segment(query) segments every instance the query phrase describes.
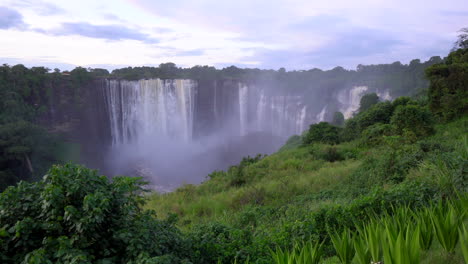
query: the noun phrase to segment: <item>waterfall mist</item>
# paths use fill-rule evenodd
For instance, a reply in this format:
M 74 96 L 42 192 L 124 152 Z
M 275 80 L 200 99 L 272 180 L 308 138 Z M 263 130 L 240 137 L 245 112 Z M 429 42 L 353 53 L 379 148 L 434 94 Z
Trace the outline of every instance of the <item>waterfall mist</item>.
M 267 96 L 263 90 L 254 89 L 245 84 L 235 82 L 217 83 L 200 87 L 196 81 L 179 79 L 173 80 L 150 79 L 137 81 L 117 80 L 107 80 L 103 88 L 104 99 L 108 115 L 111 140 L 106 166 L 112 175 L 122 174 L 142 176 L 152 184 L 155 189 L 166 191 L 185 183 L 200 183 L 211 171 L 225 169 L 230 165 L 237 164 L 244 155 L 268 154 L 278 149 L 289 135 L 301 132 L 305 125 L 306 112 L 298 97 L 276 96 Z
M 367 86 L 352 86 L 338 91 L 334 101 L 317 94 L 308 100 L 304 95 L 289 93 L 279 89 L 270 83 L 266 85 L 260 82 L 246 83 L 231 80 L 201 81 L 182 79 L 145 79 L 132 81 L 112 79 L 106 81 L 102 88 L 103 101 L 107 114 L 109 126 L 110 143 L 106 164 L 106 171 L 113 175 L 143 176 L 156 190 L 167 191 L 186 183 L 199 183 L 205 179 L 207 175 L 215 170 L 227 169 L 231 165 L 237 164 L 245 155 L 269 154 L 277 150 L 291 135 L 300 134 L 312 123 L 326 121 L 333 111 L 341 111 L 349 118 L 359 105 L 360 97 L 368 91 Z

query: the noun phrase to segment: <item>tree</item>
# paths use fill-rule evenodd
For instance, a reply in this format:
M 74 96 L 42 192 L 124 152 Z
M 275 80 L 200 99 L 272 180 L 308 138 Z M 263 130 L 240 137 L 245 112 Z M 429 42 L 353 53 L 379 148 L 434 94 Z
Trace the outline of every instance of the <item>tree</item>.
M 468 56 L 468 49 L 459 49 L 449 54 L 444 63 L 434 65 L 426 69 L 426 75 L 430 81 L 430 84 L 428 94 L 430 110 L 437 116 L 446 121 L 450 120 L 463 115 L 468 111 Z
M 335 112 L 333 116 L 333 118 L 331 124 L 337 126 L 341 127 L 344 126 L 345 120 L 344 115 L 340 112 Z
M 305 135 L 303 139 L 303 144 L 311 144 L 315 142 L 330 144 L 338 144 L 340 141 L 340 128 L 332 125 L 326 122 L 319 122 L 321 123 L 311 125 L 308 131 Z
M 360 103 L 359 112 L 362 112 L 368 109 L 373 105 L 377 104 L 379 102 L 379 98 L 377 94 L 375 93 L 368 93 L 370 94 L 366 94 L 361 98 Z
M 153 217 L 154 213 L 141 209 L 144 201 L 141 195 L 143 183 L 140 178 L 117 177 L 110 181 L 104 176 L 99 176 L 96 171 L 77 165 L 68 164 L 64 166 L 53 166 L 41 182 L 33 183 L 22 182 L 14 187 L 10 187 L 0 195 L 0 260 L 5 263 L 161 263 L 156 260 L 163 258 L 171 263 L 183 263 L 183 256 L 187 250 L 178 230 L 173 225 L 175 219 L 159 220 Z
M 454 44 L 454 46 L 451 51 L 455 51 L 459 49 L 468 49 L 468 26 L 467 28 L 463 28 L 459 31 L 460 33 L 457 40 Z
M 396 129 L 397 133 L 403 135 L 406 133 L 411 132 L 417 137 L 422 137 L 430 135 L 434 132 L 434 121 L 431 112 L 427 109 L 423 107 L 416 105 L 401 105 L 396 108 L 391 118 L 391 123 Z
M 357 122 L 357 126 L 360 132 L 361 132 L 366 128 L 374 124 L 379 123 L 385 124 L 390 122 L 390 119 L 393 113 L 394 107 L 393 109 L 392 103 L 388 102 L 382 102 L 377 104 L 376 104 L 371 107 L 365 111 L 360 113 L 355 117 Z

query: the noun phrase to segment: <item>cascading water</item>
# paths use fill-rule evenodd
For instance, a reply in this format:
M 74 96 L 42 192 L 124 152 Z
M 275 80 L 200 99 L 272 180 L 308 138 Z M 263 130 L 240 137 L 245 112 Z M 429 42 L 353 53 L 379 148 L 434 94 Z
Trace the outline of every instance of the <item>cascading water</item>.
M 338 94 L 338 98 L 337 98 L 341 105 L 340 110 L 343 114 L 346 119 L 351 118 L 354 112 L 358 110 L 359 109 L 360 101 L 361 97 L 368 91 L 368 87 L 366 86 L 355 86 L 350 89 L 345 89 L 339 92 Z
M 325 105 L 322 109 L 320 113 L 316 115 L 317 124 L 319 122 L 321 122 L 325 121 L 325 117 L 327 110 L 328 105 Z
M 124 144 L 131 144 L 150 137 L 170 137 L 189 141 L 192 137 L 193 126 L 194 96 L 195 83 L 191 80 L 171 80 L 152 79 L 148 80 L 132 81 L 120 80 L 107 80 L 107 84 L 104 89 L 109 114 L 112 142 L 113 146 Z
M 239 110 L 240 130 L 240 134 L 243 136 L 247 134 L 248 118 L 248 86 L 244 84 L 240 83 L 238 84 L 239 88 Z
M 307 114 L 307 107 L 303 104 L 300 96 L 276 95 L 266 95 L 264 90 L 260 91 L 259 99 L 255 101 L 256 105 L 255 127 L 257 131 L 268 131 L 277 136 L 286 137 L 295 134 L 300 134 L 304 130 Z
M 286 137 L 302 133 L 307 124 L 311 119 L 301 96 L 271 94 L 271 90 L 233 81 L 204 82 L 178 79 L 172 80 L 151 79 L 138 81 L 118 80 L 106 80 L 103 90 L 103 94 L 108 115 L 112 146 L 107 160 L 114 174 L 140 175 L 151 181 L 153 188 L 167 190 L 184 183 L 197 183 L 215 169 L 224 169 L 238 161 L 242 156 L 273 152 L 283 143 Z
M 376 92 L 378 96 L 381 99 L 379 100 L 386 101 L 391 101 L 392 99 L 391 95 L 390 94 L 389 90 L 386 90 L 382 91 L 378 91 Z

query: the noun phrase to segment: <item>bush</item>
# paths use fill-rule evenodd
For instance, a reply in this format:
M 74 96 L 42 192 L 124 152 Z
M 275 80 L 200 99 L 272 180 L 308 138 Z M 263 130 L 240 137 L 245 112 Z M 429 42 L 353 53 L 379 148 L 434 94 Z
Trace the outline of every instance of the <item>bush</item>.
M 344 115 L 340 112 L 335 112 L 333 116 L 333 118 L 331 124 L 336 126 L 340 127 L 344 126 L 345 122 L 345 120 Z
M 365 111 L 371 107 L 379 102 L 379 98 L 377 94 L 375 93 L 368 93 L 370 94 L 366 94 L 360 99 L 360 103 L 359 112 L 361 112 Z
M 229 180 L 229 186 L 240 186 L 244 185 L 247 181 L 245 170 L 249 165 L 254 164 L 258 162 L 267 156 L 259 154 L 254 157 L 246 156 L 248 157 L 243 157 L 239 165 L 232 166 L 227 170 L 226 174 Z M 209 177 L 212 177 L 217 174 L 219 175 L 224 173 L 220 172 L 217 172 L 217 173 Z
M 284 150 L 293 149 L 298 147 L 301 146 L 302 142 L 302 140 L 301 136 L 297 135 L 293 135 L 286 141 L 285 145 L 281 147 L 280 151 Z
M 365 145 L 371 146 L 375 146 L 383 143 L 383 136 L 389 136 L 393 135 L 394 131 L 394 127 L 393 126 L 389 124 L 384 124 L 378 123 L 371 126 L 370 126 L 363 131 L 361 138 L 361 142 Z
M 388 124 L 392 115 L 394 109 L 392 103 L 388 102 L 382 102 L 374 105 L 367 110 L 363 112 L 361 112 L 353 118 L 346 121 L 346 124 L 341 136 L 342 141 L 349 141 L 360 137 L 362 132 L 367 128 L 373 125 L 378 123 L 383 124 Z
M 326 122 L 319 122 L 321 123 L 311 125 L 308 131 L 305 135 L 303 139 L 303 143 L 307 145 L 308 144 L 317 143 L 334 144 L 338 144 L 340 141 L 340 128 L 332 125 Z
M 391 119 L 391 124 L 395 126 L 397 133 L 402 135 L 406 132 L 411 131 L 417 138 L 428 136 L 434 132 L 434 121 L 431 112 L 425 108 L 415 105 L 399 105 L 396 109 Z
M 15 187 L 10 187 L 0 195 L 0 222 L 2 226 L 0 230 L 0 259 L 5 263 L 37 262 L 42 263 L 85 263 L 94 262 L 129 263 L 139 260 L 162 256 L 177 261 L 185 254 L 186 244 L 173 224 L 175 219 L 165 221 L 157 220 L 153 217 L 154 212 L 141 210 L 143 200 L 140 195 L 142 182 L 139 178 L 117 177 L 111 182 L 104 176 L 100 176 L 94 171 L 81 166 L 68 164 L 64 166 L 53 166 L 41 182 L 33 183 L 22 182 Z
M 372 125 L 377 123 L 381 123 L 386 124 L 390 122 L 391 117 L 393 113 L 393 107 L 391 103 L 387 102 L 383 102 L 372 106 L 371 108 L 366 111 L 361 113 L 357 116 L 358 126 L 359 130 L 362 131 L 366 128 Z
M 392 103 L 393 108 L 395 109 L 399 106 L 405 106 L 410 104 L 415 105 L 413 104 L 417 104 L 415 100 L 414 102 L 410 97 L 405 96 L 401 96 L 401 97 L 396 98 Z
M 236 229 L 220 223 L 214 222 L 206 224 L 200 225 L 193 228 L 189 235 L 190 240 L 193 246 L 192 258 L 195 263 L 222 263 L 231 264 L 234 259 L 238 259 L 240 263 L 247 258 L 247 252 L 244 250 L 246 246 L 250 244 L 251 234 L 244 230 Z

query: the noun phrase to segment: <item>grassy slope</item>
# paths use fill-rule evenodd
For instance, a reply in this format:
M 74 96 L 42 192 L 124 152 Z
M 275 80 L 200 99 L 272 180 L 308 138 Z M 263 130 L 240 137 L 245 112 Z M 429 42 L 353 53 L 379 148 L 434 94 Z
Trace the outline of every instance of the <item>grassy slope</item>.
M 370 147 L 363 146 L 358 140 L 336 146 L 336 150 L 343 160 L 332 162 L 325 161 L 330 145 L 317 145 L 302 147 L 286 146 L 280 151 L 244 168 L 241 178 L 243 183 L 239 186 L 239 177 L 231 173 L 212 174 L 211 178 L 198 186 L 186 185 L 171 193 L 150 195 L 146 208 L 155 210 L 161 218 L 175 212 L 179 217 L 179 226 L 186 231 L 200 223 L 219 222 L 244 229 L 248 229 L 257 234 L 262 234 L 263 239 L 277 241 L 290 235 L 286 230 L 296 222 L 301 221 L 313 212 L 321 208 L 352 203 L 354 199 L 370 193 L 372 189 L 389 190 L 409 181 L 425 181 L 437 187 L 441 195 L 452 187 L 453 181 L 447 167 L 433 160 L 441 153 L 427 154 L 423 157 L 413 158 L 421 153 L 416 150 L 419 142 L 393 147 L 396 153 L 403 153 L 395 160 L 407 166 L 405 179 L 397 181 L 385 179 L 375 174 L 373 170 L 384 170 L 389 162 L 382 157 L 391 152 L 393 148 L 386 144 Z M 467 133 L 468 117 L 451 123 L 437 126 L 436 134 L 423 140 L 442 145 L 466 160 L 468 152 Z M 440 263 L 447 261 L 436 244 L 433 251 L 423 255 L 424 263 Z M 450 263 L 463 263 L 458 254 Z M 326 263 L 337 263 L 331 258 Z M 411 161 L 404 164 L 406 158 Z M 373 164 L 370 169 L 366 164 Z M 361 173 L 368 175 L 358 177 Z

